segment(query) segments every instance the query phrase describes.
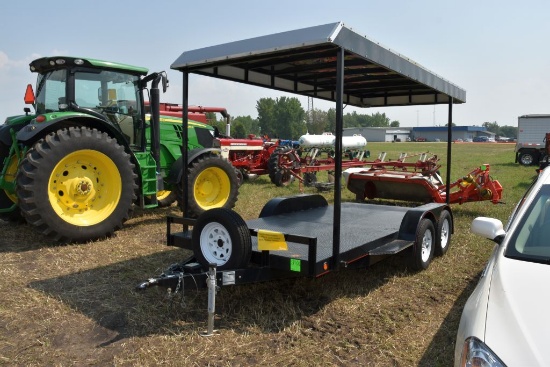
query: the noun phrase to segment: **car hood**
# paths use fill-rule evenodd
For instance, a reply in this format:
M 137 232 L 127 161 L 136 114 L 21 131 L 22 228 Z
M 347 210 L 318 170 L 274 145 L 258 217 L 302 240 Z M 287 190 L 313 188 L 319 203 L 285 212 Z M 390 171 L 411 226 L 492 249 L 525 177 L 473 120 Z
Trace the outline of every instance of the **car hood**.
M 550 294 L 549 290 L 550 278 L 550 265 L 540 264 L 501 257 L 495 265 L 492 277 L 488 304 L 486 324 L 485 343 L 508 365 L 550 366 Z

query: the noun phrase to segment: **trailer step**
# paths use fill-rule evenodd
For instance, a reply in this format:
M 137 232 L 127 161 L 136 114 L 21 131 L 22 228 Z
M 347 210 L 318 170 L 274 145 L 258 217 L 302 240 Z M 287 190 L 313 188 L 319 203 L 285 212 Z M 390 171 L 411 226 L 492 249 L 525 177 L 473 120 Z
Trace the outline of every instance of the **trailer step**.
M 414 241 L 399 240 L 395 240 L 391 242 L 382 246 L 369 251 L 369 255 L 373 256 L 380 255 L 390 255 L 395 254 L 413 245 Z

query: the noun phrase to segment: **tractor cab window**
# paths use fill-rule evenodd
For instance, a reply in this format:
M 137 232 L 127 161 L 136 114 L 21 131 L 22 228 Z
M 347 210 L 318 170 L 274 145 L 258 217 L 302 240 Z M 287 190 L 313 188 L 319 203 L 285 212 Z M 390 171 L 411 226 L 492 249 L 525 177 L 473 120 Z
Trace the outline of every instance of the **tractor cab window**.
M 66 98 L 66 70 L 55 70 L 38 76 L 36 90 L 35 103 L 36 113 L 38 114 L 61 111 L 67 109 Z
M 140 122 L 140 92 L 138 86 L 139 76 L 112 71 L 103 70 L 98 72 L 94 71 L 79 71 L 75 73 L 75 84 L 74 101 L 79 108 L 91 109 L 103 115 L 117 127 L 125 137 L 130 144 L 135 144 L 139 145 L 141 141 Z

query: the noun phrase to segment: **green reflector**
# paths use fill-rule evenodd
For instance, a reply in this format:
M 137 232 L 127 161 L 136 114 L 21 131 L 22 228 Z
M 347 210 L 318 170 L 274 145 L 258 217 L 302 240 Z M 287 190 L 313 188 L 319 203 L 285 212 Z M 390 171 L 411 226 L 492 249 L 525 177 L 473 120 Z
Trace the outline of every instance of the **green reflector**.
M 290 259 L 290 270 L 293 271 L 297 272 L 301 272 L 301 261 L 298 259 Z

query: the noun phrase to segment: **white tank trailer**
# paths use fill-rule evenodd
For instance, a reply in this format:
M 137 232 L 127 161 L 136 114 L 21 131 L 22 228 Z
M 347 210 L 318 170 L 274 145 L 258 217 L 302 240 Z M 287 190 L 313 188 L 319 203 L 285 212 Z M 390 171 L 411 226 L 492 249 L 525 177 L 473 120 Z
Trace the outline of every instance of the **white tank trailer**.
M 315 147 L 319 148 L 328 147 L 334 147 L 335 143 L 335 135 L 332 135 L 332 133 L 324 133 L 320 135 L 310 134 L 302 135 L 298 140 L 300 147 L 305 148 Z M 358 134 L 351 136 L 342 136 L 342 145 L 343 149 L 361 149 L 366 147 L 367 143 L 366 139 L 362 136 Z

